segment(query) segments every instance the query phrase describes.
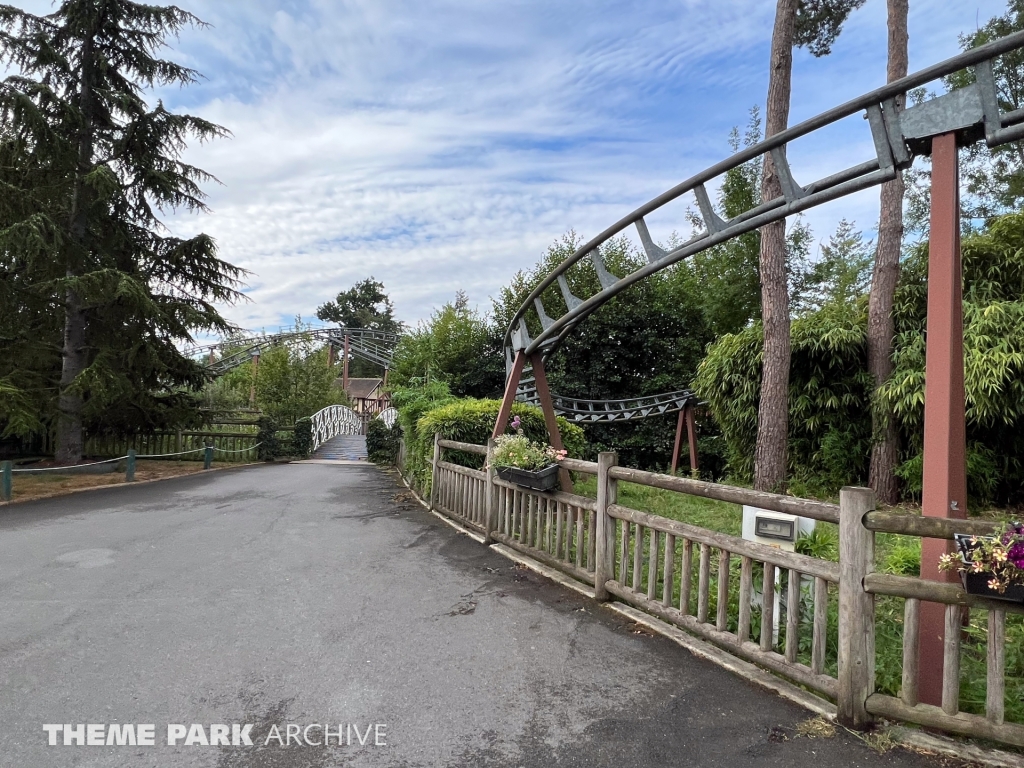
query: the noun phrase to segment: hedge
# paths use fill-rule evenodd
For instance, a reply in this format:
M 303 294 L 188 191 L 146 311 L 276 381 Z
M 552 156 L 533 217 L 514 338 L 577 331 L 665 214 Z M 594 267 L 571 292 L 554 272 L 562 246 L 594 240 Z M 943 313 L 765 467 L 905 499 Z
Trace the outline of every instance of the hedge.
M 397 420 L 392 427 L 388 427 L 386 423 L 380 419 L 373 419 L 368 423 L 366 440 L 368 459 L 374 463 L 393 465 L 397 460 L 400 441 L 402 437 L 402 429 Z
M 499 400 L 462 399 L 442 404 L 427 411 L 418 419 L 414 433 L 406 432 L 406 473 L 423 493 L 429 493 L 430 473 L 434 434 L 439 433 L 443 439 L 485 445 L 490 437 L 501 405 Z M 549 442 L 542 411 L 539 407 L 515 402 L 512 411 L 513 416 L 519 416 L 522 430 L 530 439 L 545 443 Z M 559 416 L 557 420 L 563 442 L 570 456 L 580 457 L 585 449 L 585 437 L 582 429 Z M 483 464 L 483 456 L 447 450 L 445 460 L 479 469 Z

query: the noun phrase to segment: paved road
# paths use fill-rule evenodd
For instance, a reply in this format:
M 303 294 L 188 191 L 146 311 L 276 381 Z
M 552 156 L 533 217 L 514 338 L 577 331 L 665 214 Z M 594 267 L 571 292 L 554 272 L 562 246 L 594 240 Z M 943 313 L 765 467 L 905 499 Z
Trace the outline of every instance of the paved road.
M 0 766 L 196 766 L 230 768 L 361 766 L 643 767 L 658 766 L 935 766 L 935 761 L 899 751 L 879 756 L 847 733 L 831 739 L 798 737 L 794 728 L 809 715 L 658 637 L 633 633 L 626 620 L 508 561 L 429 515 L 384 473 L 370 467 L 297 464 L 218 472 L 130 488 L 106 490 L 0 508 Z M 156 724 L 157 746 L 62 746 L 47 746 L 43 723 Z M 265 744 L 275 723 L 285 737 L 287 724 L 355 723 L 363 734 L 370 723 L 386 724 L 385 746 Z M 252 724 L 253 746 L 166 746 L 166 724 Z

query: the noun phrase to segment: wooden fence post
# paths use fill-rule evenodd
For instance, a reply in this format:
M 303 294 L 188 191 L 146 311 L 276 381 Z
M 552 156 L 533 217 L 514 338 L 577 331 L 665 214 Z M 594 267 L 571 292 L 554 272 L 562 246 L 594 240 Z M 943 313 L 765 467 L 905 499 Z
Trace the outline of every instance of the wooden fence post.
M 10 461 L 5 461 L 0 464 L 0 500 L 7 502 L 12 499 L 12 489 L 13 463 Z
M 126 471 L 126 482 L 134 482 L 135 478 L 136 460 L 136 453 L 135 449 L 129 449 L 127 454 Z
M 596 528 L 595 557 L 595 600 L 604 601 L 611 599 L 605 583 L 614 576 L 615 541 L 616 537 L 614 520 L 607 514 L 608 506 L 617 502 L 617 481 L 609 476 L 609 470 L 617 464 L 618 458 L 616 452 L 600 452 L 598 457 Z
M 211 469 L 212 465 L 214 447 L 209 445 L 205 447 L 204 454 L 204 470 Z
M 865 488 L 844 487 L 840 493 L 839 549 L 840 553 L 838 679 L 838 720 L 844 726 L 863 730 L 872 722 L 865 706 L 867 698 L 875 691 L 875 625 L 874 596 L 864 590 L 864 579 L 874 568 L 875 534 L 864 526 L 864 516 L 875 508 L 875 492 Z
M 439 464 L 441 456 L 441 449 L 439 445 L 440 433 L 435 433 L 434 438 L 431 479 L 431 483 L 429 499 L 429 507 L 432 511 L 436 509 L 435 501 L 437 497 L 437 483 L 439 472 Z
M 485 469 L 486 476 L 485 489 L 484 544 L 490 546 L 493 542 L 492 533 L 497 527 L 496 521 L 498 505 L 498 488 L 494 483 L 495 471 L 492 465 L 492 457 L 495 445 L 495 438 L 489 438 L 487 444 L 487 449 Z

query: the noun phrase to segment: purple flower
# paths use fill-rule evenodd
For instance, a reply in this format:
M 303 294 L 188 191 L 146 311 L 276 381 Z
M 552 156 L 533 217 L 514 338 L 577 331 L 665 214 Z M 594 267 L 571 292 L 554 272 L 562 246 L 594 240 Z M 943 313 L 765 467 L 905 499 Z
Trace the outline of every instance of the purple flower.
M 1008 548 L 1008 559 L 1019 569 L 1024 570 L 1024 542 L 1019 542 Z
M 518 415 L 512 418 L 511 427 L 514 429 L 519 429 L 521 424 L 520 418 Z
M 1007 559 L 1018 569 L 1024 570 L 1024 526 L 1020 523 L 1012 523 L 1008 530 L 1001 538 L 1002 543 L 1007 546 Z

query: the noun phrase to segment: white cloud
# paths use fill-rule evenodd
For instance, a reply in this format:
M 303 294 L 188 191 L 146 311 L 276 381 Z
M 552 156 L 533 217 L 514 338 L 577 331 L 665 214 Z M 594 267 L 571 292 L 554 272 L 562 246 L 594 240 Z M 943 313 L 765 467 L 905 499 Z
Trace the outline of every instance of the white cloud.
M 201 228 L 218 238 L 223 257 L 254 272 L 249 293 L 255 302 L 225 310 L 230 318 L 247 327 L 275 327 L 298 313 L 311 318 L 316 306 L 370 273 L 385 282 L 403 319 L 415 321 L 462 289 L 483 306 L 516 269 L 532 265 L 551 241 L 570 228 L 591 236 L 639 204 L 727 155 L 727 129 L 745 123 L 748 107 L 763 102 L 773 5 L 755 0 L 661 3 L 490 3 L 363 0 L 292 2 L 203 0 L 191 8 L 216 27 L 186 35 L 176 54 L 205 73 L 209 81 L 187 91 L 164 94 L 171 103 L 229 126 L 235 138 L 188 150 L 188 158 L 217 175 L 225 185 L 210 189 L 213 215 L 172 221 L 181 232 Z M 870 3 L 853 17 L 833 56 L 819 61 L 798 53 L 794 84 L 793 121 L 803 119 L 881 84 L 884 76 L 885 34 L 884 4 Z M 912 68 L 920 67 L 957 52 L 956 34 L 1002 10 L 1001 2 L 978 0 L 976 7 L 933 0 L 915 3 L 911 23 Z M 807 146 L 807 155 L 793 155 L 797 175 L 871 157 L 866 126 L 853 125 L 837 142 Z M 808 216 L 818 236 L 823 238 L 840 217 L 855 218 L 866 231 L 874 222 L 877 192 L 868 192 Z M 680 211 L 659 219 L 656 238 L 687 227 Z

